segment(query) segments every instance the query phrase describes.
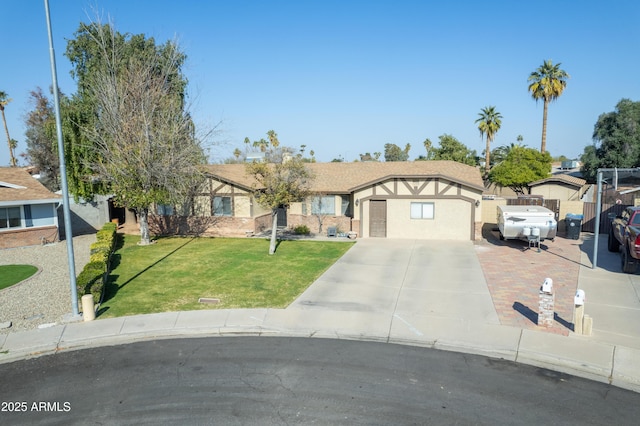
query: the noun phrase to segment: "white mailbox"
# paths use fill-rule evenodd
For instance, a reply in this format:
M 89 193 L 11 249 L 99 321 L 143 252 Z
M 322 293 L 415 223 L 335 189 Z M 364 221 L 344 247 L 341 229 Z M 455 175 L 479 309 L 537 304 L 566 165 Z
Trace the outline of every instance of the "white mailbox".
M 582 289 L 578 289 L 575 296 L 574 300 L 574 304 L 577 306 L 583 306 L 585 301 L 585 293 Z
M 550 278 L 545 278 L 545 279 L 542 285 L 541 291 L 545 293 L 552 293 L 553 287 L 553 280 Z

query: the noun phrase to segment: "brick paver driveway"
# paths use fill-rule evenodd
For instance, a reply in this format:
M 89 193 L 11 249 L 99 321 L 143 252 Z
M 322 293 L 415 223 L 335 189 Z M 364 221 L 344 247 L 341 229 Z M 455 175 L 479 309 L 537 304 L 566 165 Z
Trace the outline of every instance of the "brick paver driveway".
M 572 329 L 574 298 L 577 287 L 581 256 L 580 241 L 558 237 L 553 241 L 543 241 L 540 252 L 535 249 L 529 249 L 527 242 L 517 240 L 499 241 L 498 231 L 487 231 L 484 239 L 476 244 L 476 252 L 480 261 L 491 296 L 501 324 L 516 327 L 543 330 L 565 335 Z M 537 327 L 537 317 L 540 286 L 547 276 L 553 279 L 555 298 L 555 320 L 553 328 Z

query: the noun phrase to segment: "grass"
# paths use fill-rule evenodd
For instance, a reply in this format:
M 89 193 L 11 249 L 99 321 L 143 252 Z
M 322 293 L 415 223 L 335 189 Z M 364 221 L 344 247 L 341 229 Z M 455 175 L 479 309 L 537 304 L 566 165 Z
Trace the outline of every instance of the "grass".
M 26 279 L 32 276 L 38 271 L 37 267 L 30 265 L 2 265 L 0 268 L 0 290 L 9 287 Z
M 100 310 L 101 318 L 161 312 L 204 309 L 286 307 L 353 245 L 345 242 L 280 241 L 275 255 L 268 255 L 268 240 L 258 239 L 188 238 L 162 238 L 150 246 L 138 246 L 139 237 L 126 235 L 121 246 L 114 255 L 114 266 L 107 282 L 106 299 Z M 197 302 L 200 297 L 220 298 L 219 304 L 204 304 Z

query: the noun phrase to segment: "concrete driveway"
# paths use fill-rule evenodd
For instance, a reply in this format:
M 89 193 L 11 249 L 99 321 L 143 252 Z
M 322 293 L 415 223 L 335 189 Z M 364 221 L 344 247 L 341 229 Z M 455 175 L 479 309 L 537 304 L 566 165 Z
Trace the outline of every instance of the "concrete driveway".
M 287 309 L 294 310 L 315 310 L 365 312 L 373 312 L 390 316 L 392 321 L 398 321 L 406 325 L 437 321 L 469 322 L 499 325 L 499 320 L 472 242 L 383 239 L 359 239 L 356 244 L 315 282 Z

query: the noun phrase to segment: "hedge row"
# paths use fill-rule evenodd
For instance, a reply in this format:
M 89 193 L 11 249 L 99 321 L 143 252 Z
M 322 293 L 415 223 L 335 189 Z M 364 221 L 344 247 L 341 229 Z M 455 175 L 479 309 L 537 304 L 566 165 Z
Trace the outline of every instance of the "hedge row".
M 115 223 L 108 222 L 96 234 L 96 242 L 90 246 L 90 259 L 76 279 L 77 291 L 79 300 L 84 295 L 89 294 L 93 294 L 94 303 L 99 303 L 101 299 L 109 267 L 109 260 L 115 246 L 117 226 Z

